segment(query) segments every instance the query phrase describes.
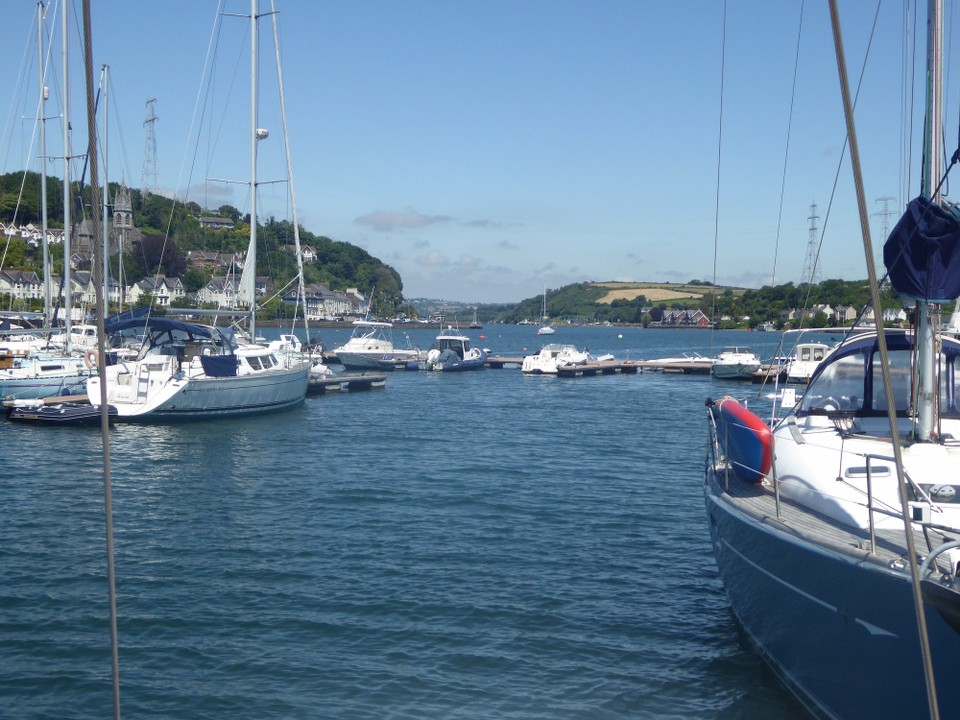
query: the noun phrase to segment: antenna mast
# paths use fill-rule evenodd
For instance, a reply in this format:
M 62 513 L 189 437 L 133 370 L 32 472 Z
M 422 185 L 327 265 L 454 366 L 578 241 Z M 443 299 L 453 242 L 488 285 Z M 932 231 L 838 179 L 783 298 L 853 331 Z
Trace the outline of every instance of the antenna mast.
M 806 282 L 812 285 L 817 285 L 820 281 L 820 271 L 817 260 L 818 251 L 817 232 L 817 222 L 820 218 L 816 213 L 816 203 L 812 202 L 810 208 L 810 214 L 807 219 L 810 221 L 808 245 L 801 278 L 801 282 Z
M 877 243 L 876 252 L 875 265 L 878 276 L 883 276 L 884 263 L 883 262 L 883 246 L 889 236 L 889 218 L 898 215 L 889 207 L 889 203 L 897 199 L 891 196 L 884 196 L 875 201 L 883 204 L 883 209 L 872 214 L 881 218 L 881 232 L 880 236 L 881 240 Z
M 142 194 L 148 195 L 158 190 L 157 169 L 157 152 L 154 126 L 158 116 L 154 113 L 155 97 L 151 97 L 146 101 L 147 117 L 143 124 L 147 128 L 146 133 L 143 170 L 142 175 Z

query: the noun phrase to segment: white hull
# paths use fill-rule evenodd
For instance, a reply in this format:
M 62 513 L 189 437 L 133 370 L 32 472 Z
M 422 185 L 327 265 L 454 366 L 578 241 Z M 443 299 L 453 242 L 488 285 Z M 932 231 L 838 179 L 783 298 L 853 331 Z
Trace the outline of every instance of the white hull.
M 389 368 L 399 364 L 419 360 L 422 354 L 416 351 L 399 351 L 374 353 L 350 352 L 341 350 L 336 352 L 337 358 L 345 368 L 364 369 L 375 369 L 379 370 Z
M 169 359 L 162 363 L 125 363 L 107 368 L 108 390 L 107 403 L 117 409 L 118 419 L 132 421 L 164 421 L 247 415 L 271 412 L 292 407 L 304 401 L 311 364 L 304 361 L 290 368 L 279 368 L 252 374 L 227 377 L 209 377 L 189 370 L 181 376 L 163 365 L 173 361 Z M 100 406 L 100 385 L 98 376 L 88 380 L 87 390 L 91 403 Z
M 746 364 L 742 363 L 732 364 L 724 364 L 714 363 L 712 367 L 712 372 L 715 378 L 720 379 L 751 379 L 760 368 L 760 364 Z
M 547 344 L 537 354 L 524 356 L 521 367 L 522 372 L 530 374 L 557 374 L 559 366 L 583 364 L 589 360 L 589 354 L 578 350 L 573 345 L 559 344 Z
M 35 399 L 82 394 L 91 371 L 84 366 L 82 359 L 70 357 L 39 357 L 17 358 L 16 367 L 0 370 L 0 398 L 25 399 Z

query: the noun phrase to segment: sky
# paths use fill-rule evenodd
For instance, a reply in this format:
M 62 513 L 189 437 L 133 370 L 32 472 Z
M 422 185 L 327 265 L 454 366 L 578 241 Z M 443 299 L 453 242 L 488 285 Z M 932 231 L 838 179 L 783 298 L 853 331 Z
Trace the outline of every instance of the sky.
M 309 232 L 358 245 L 400 271 L 406 296 L 484 303 L 513 303 L 577 281 L 703 281 L 746 287 L 802 281 L 811 233 L 809 216 L 816 215 L 820 278 L 862 279 L 867 276 L 851 168 L 842 158 L 846 134 L 827 1 L 685 0 L 275 0 L 277 15 L 260 0 L 259 126 L 271 134 L 258 144 L 258 216 L 292 220 L 274 58 L 274 17 L 277 23 L 297 219 Z M 145 163 L 147 99 L 154 97 L 157 190 L 214 209 L 226 203 L 249 213 L 250 140 L 250 0 L 91 0 L 95 77 L 108 64 L 107 177 L 141 188 Z M 840 13 L 851 84 L 856 88 L 865 69 L 855 116 L 873 243 L 919 190 L 919 150 L 922 54 L 915 62 L 903 43 L 924 47 L 925 4 L 841 0 Z M 0 173 L 39 168 L 36 146 L 37 85 L 36 2 L 4 0 L 4 50 L 0 55 Z M 62 32 L 59 19 L 64 1 L 68 10 L 69 102 L 73 153 L 82 153 L 86 138 L 79 0 L 59 0 L 48 7 L 48 43 L 53 43 L 46 110 L 48 173 L 62 178 Z M 947 145 L 955 139 L 956 102 L 947 107 Z M 959 54 L 948 40 L 948 92 Z M 947 1 L 949 23 L 956 37 L 955 7 Z

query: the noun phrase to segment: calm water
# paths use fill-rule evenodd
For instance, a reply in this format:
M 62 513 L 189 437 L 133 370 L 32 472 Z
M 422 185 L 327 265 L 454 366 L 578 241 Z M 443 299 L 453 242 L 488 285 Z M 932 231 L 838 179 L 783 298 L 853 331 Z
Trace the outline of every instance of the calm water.
M 701 492 L 707 394 L 757 395 L 752 385 L 718 386 L 705 377 L 645 375 L 569 379 L 527 377 L 510 368 L 462 374 L 393 373 L 384 390 L 313 397 L 295 411 L 261 418 L 163 427 L 117 426 L 111 434 L 123 715 L 129 718 L 803 718 L 755 655 L 745 647 L 721 588 L 710 546 Z M 25 427 L 4 421 L 0 426 L 5 468 L 0 484 L 0 699 L 6 718 L 82 718 L 111 716 L 111 695 L 101 457 L 99 430 Z M 777 335 L 564 327 L 551 339 L 635 359 L 670 356 L 693 350 L 710 355 L 726 344 L 747 344 L 766 357 L 773 354 Z M 468 332 L 481 344 L 507 356 L 539 348 L 534 328 L 490 326 Z M 343 341 L 349 331 L 319 331 L 330 348 Z M 425 348 L 437 331 L 413 331 L 410 339 Z

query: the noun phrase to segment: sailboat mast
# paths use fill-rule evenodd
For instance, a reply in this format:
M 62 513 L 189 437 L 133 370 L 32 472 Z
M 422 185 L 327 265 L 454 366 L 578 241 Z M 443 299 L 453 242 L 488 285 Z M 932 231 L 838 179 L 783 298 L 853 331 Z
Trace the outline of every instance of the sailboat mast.
M 251 341 L 255 341 L 256 337 L 256 254 L 257 232 L 257 179 L 258 107 L 257 65 L 258 55 L 258 24 L 257 13 L 258 0 L 251 0 L 251 10 L 250 14 L 251 28 L 251 134 L 250 226 L 250 237 L 246 262 L 250 265 L 253 281 L 253 290 L 250 296 L 250 327 Z
M 46 143 L 45 126 L 46 116 L 45 105 L 48 95 L 48 90 L 45 84 L 44 27 L 44 2 L 40 0 L 37 6 L 38 28 L 38 56 L 39 90 L 38 115 L 39 125 L 39 144 L 41 213 L 44 308 L 44 325 L 49 328 L 52 323 L 52 278 L 48 237 L 47 189 L 46 176 Z
M 943 90 L 942 67 L 943 31 L 942 16 L 942 0 L 928 0 L 927 39 L 927 110 L 924 128 L 924 169 L 922 180 L 921 194 L 933 203 L 939 203 L 940 198 L 938 188 L 942 169 L 942 98 Z M 934 436 L 936 419 L 935 404 L 935 334 L 939 320 L 939 306 L 930 304 L 925 300 L 918 300 L 916 309 L 917 317 L 918 377 L 916 438 L 921 441 L 928 441 Z
M 72 349 L 71 333 L 72 329 L 72 295 L 70 265 L 71 252 L 70 169 L 69 85 L 68 40 L 68 14 L 65 2 L 61 10 L 62 29 L 63 99 L 63 147 L 64 159 L 63 196 L 64 228 L 63 241 L 63 278 L 65 317 L 64 321 L 65 351 L 69 356 Z
M 105 64 L 102 69 L 103 79 L 102 83 L 104 100 L 103 107 L 103 152 L 102 215 L 102 238 L 103 260 L 102 291 L 105 311 L 109 306 L 108 281 L 109 273 L 108 269 L 109 247 L 109 216 L 108 212 L 109 202 L 109 192 L 107 167 L 108 159 L 108 98 L 109 66 Z

